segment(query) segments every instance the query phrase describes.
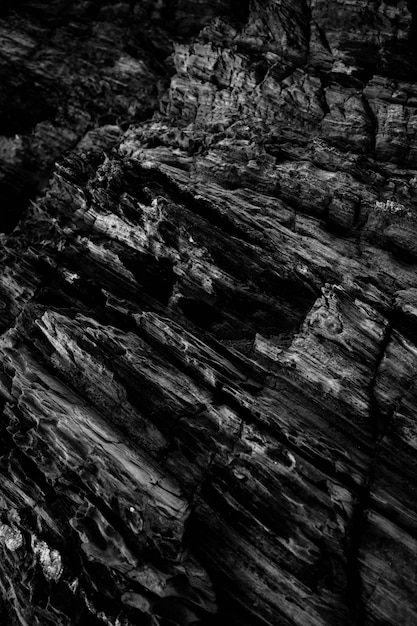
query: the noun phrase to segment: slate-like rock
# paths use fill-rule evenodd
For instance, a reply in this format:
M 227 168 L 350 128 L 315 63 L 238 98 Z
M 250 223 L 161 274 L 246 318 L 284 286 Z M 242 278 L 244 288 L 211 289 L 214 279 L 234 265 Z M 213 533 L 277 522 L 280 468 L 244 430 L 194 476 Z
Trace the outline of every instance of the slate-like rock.
M 416 372 L 417 368 L 416 130 L 417 14 L 411 2 L 291 1 L 234 1 L 50 2 L 26 0 L 2 5 L 0 19 L 0 327 L 0 622 L 6 626 L 90 625 L 209 626 L 414 626 L 417 620 Z

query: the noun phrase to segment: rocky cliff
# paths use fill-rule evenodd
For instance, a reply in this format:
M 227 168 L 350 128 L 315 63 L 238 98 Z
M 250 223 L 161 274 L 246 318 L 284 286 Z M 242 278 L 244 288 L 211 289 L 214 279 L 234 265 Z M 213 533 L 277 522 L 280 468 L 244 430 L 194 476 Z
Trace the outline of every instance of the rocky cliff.
M 406 0 L 132 0 L 24 0 L 0 4 L 0 400 L 0 624 L 6 626 L 192 626 L 414 626 L 417 622 L 417 207 L 417 7 Z

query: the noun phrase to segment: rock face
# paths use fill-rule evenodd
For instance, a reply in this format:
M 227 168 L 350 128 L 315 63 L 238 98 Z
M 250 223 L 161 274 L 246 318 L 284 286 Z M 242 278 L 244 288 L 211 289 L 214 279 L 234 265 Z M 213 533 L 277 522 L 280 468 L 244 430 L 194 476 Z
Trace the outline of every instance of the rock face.
M 0 624 L 7 626 L 88 625 L 137 626 L 414 626 L 417 622 L 417 242 L 417 12 L 413 2 L 374 0 L 299 0 L 234 0 L 21 1 L 0 6 L 0 269 L 0 554 Z

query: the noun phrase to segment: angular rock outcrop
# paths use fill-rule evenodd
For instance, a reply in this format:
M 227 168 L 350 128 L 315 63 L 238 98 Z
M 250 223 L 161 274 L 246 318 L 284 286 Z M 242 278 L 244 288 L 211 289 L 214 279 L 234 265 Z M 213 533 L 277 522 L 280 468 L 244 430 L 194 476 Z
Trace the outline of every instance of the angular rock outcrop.
M 0 432 L 0 622 L 8 626 L 95 624 L 128 625 L 413 626 L 417 619 L 415 559 L 417 552 L 416 438 L 417 302 L 415 95 L 417 75 L 416 12 L 411 2 L 336 1 L 332 7 L 319 0 L 216 1 L 70 2 L 23 1 L 1 7 L 0 182 L 1 271 L 0 276 Z

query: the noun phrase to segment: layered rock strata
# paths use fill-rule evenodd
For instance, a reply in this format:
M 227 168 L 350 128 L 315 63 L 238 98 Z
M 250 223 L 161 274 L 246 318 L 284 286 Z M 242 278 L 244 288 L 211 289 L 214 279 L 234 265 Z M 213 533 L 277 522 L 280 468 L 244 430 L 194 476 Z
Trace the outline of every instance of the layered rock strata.
M 49 624 L 291 626 L 414 626 L 417 620 L 416 372 L 417 368 L 417 165 L 416 158 L 417 100 L 416 11 L 412 2 L 358 1 L 284 0 L 250 1 L 36 2 L 27 0 L 1 8 L 0 181 L 1 221 L 0 325 L 0 391 L 2 406 L 0 449 L 0 622 L 8 626 L 44 626 Z

